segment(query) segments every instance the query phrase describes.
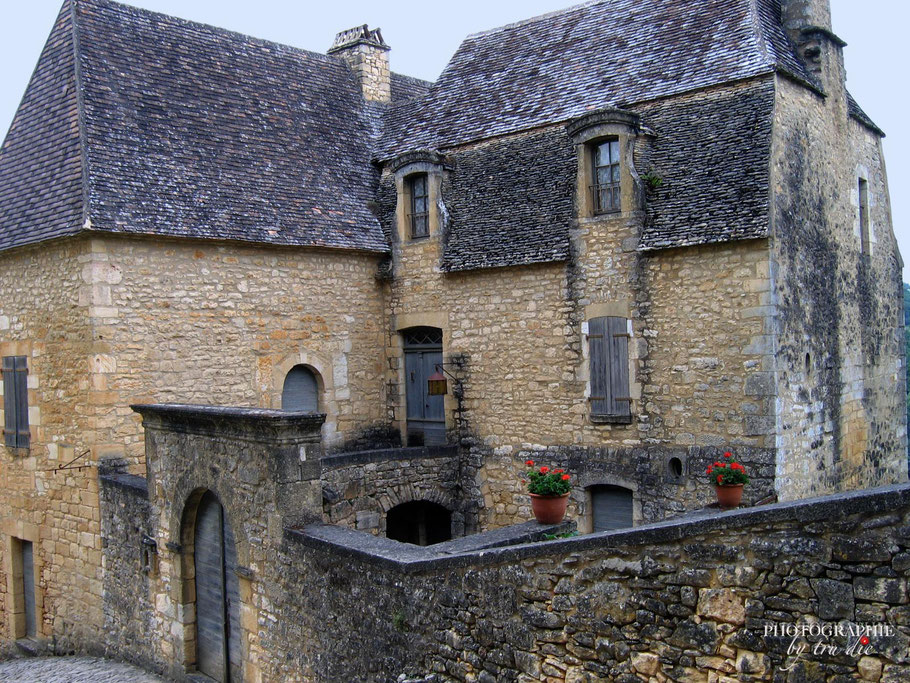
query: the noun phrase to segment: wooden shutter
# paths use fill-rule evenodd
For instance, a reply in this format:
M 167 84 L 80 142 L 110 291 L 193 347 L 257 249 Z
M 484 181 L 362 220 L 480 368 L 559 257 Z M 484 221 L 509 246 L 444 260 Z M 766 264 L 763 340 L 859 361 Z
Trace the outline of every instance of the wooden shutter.
M 27 390 L 27 356 L 10 356 L 2 358 L 2 368 L 4 388 L 4 409 L 5 413 L 4 432 L 5 446 L 17 448 L 29 448 L 29 440 L 28 403 Z
M 318 387 L 315 375 L 308 368 L 301 366 L 295 366 L 288 374 L 284 383 L 282 395 L 282 409 L 288 411 L 305 411 L 316 412 L 318 408 Z
M 609 415 L 608 405 L 609 379 L 609 364 L 608 347 L 606 333 L 606 317 L 592 319 L 589 324 L 590 391 L 591 413 L 597 415 Z
M 631 404 L 628 363 L 629 363 L 628 346 L 629 336 L 627 319 L 619 317 L 603 317 L 592 319 L 589 324 L 590 398 L 592 415 L 631 416 Z
M 631 527 L 633 523 L 633 503 L 632 492 L 628 489 L 616 486 L 591 486 L 592 531 L 597 532 Z
M 618 317 L 607 317 L 606 322 L 606 327 L 610 364 L 608 394 L 608 409 L 610 415 L 631 416 L 631 400 L 629 388 L 628 355 L 628 343 L 629 337 L 627 319 Z

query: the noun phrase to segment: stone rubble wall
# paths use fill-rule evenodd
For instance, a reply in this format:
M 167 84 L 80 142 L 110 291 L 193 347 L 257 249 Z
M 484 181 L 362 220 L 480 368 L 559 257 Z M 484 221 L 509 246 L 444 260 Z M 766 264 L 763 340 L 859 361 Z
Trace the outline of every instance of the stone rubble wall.
M 96 411 L 96 395 L 92 393 L 91 369 L 96 346 L 88 320 L 92 310 L 91 289 L 86 283 L 87 247 L 86 240 L 64 240 L 8 251 L 0 256 L 0 287 L 5 294 L 0 304 L 0 355 L 22 355 L 27 357 L 30 449 L 10 449 L 0 444 L 0 597 L 0 641 L 11 639 L 7 575 L 12 537 L 32 541 L 37 578 L 35 582 L 39 640 L 52 638 L 59 651 L 66 651 L 71 643 L 91 641 L 101 620 L 101 544 L 97 481 L 93 467 L 80 467 L 95 461 L 94 441 L 86 419 Z M 57 469 L 75 460 L 67 470 Z M 0 400 L 0 425 L 3 419 Z
M 289 593 L 298 585 L 298 600 L 274 609 L 280 633 L 291 642 L 310 644 L 267 670 L 276 678 L 305 674 L 306 680 L 381 680 L 402 674 L 442 681 L 611 681 L 676 680 L 691 682 L 861 680 L 899 682 L 910 677 L 910 488 L 903 486 L 689 519 L 642 529 L 527 545 L 453 558 L 393 561 L 379 559 L 379 550 L 342 541 L 292 536 L 284 547 L 286 563 L 301 569 L 283 574 L 280 585 Z M 810 636 L 796 640 L 807 648 L 800 657 L 787 653 L 794 639 L 780 631 L 786 625 L 820 623 L 832 629 L 835 624 L 870 626 L 870 642 L 859 652 L 858 635 Z M 306 576 L 305 590 L 292 576 Z
M 780 420 L 776 428 L 779 452 L 778 487 L 782 500 L 907 480 L 904 346 L 900 259 L 892 230 L 887 183 L 880 138 L 848 116 L 843 89 L 823 98 L 785 79 L 778 79 L 772 171 L 775 187 L 773 257 L 774 296 L 778 340 L 776 390 Z M 858 178 L 868 180 L 869 200 L 870 255 L 860 255 Z

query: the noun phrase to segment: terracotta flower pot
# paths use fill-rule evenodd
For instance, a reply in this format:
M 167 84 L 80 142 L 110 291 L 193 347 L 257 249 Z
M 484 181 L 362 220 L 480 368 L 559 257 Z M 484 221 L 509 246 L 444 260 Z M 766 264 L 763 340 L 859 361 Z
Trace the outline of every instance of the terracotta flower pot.
M 556 524 L 561 522 L 565 516 L 569 494 L 567 493 L 560 496 L 544 496 L 531 493 L 530 495 L 532 508 L 535 518 L 539 523 L 546 524 Z
M 718 503 L 723 508 L 734 508 L 739 506 L 741 502 L 743 494 L 743 484 L 731 485 L 715 486 Z

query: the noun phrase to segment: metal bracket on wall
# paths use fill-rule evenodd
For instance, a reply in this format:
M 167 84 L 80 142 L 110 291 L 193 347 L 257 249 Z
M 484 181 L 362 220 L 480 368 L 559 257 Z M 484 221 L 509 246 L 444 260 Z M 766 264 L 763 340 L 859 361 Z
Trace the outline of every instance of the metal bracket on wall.
M 80 465 L 74 465 L 74 463 L 83 458 L 91 452 L 90 448 L 68 462 L 54 469 L 55 473 L 66 470 L 79 470 L 92 467 L 95 465 L 91 463 Z

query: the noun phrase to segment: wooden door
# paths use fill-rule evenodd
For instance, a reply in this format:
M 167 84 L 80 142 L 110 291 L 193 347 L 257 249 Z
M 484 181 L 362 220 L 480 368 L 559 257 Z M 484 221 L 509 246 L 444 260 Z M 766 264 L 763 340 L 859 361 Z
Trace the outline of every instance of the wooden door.
M 404 333 L 406 397 L 407 440 L 409 446 L 432 445 L 440 445 L 446 443 L 445 425 L 444 396 L 428 395 L 428 379 L 443 362 L 442 354 L 441 331 L 435 328 L 415 328 Z
M 197 669 L 218 682 L 241 680 L 241 656 L 239 620 L 239 586 L 236 570 L 237 564 L 232 532 L 219 502 L 211 492 L 207 492 L 200 503 L 197 514 L 194 545 L 195 559 L 197 648 Z
M 590 487 L 592 514 L 592 531 L 596 532 L 633 527 L 633 499 L 631 490 L 622 487 L 605 485 Z

